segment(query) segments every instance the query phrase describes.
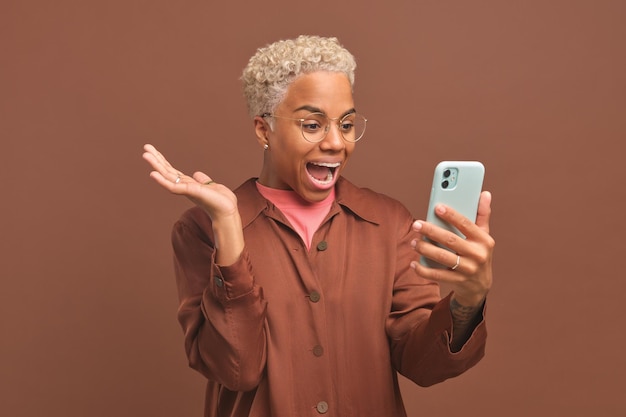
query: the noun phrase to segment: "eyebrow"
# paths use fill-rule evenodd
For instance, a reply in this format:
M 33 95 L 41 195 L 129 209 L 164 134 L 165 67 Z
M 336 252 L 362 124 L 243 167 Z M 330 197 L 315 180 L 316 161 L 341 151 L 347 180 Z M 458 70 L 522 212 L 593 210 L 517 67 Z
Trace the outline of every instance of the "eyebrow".
M 302 110 L 306 110 L 311 112 L 312 113 L 321 113 L 325 115 L 327 114 L 321 109 L 313 106 L 308 105 L 304 105 L 294 110 L 294 112 L 296 112 Z M 356 113 L 356 109 L 355 108 L 351 108 L 342 114 L 339 118 L 340 119 L 348 115 L 349 114 Z

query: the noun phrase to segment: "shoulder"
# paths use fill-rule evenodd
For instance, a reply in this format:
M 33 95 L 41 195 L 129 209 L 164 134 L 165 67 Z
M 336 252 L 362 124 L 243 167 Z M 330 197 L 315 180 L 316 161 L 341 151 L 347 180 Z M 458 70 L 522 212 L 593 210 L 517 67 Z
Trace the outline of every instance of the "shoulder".
M 400 201 L 382 193 L 373 190 L 369 188 L 359 187 L 342 177 L 337 184 L 337 202 L 351 211 L 364 219 L 374 223 L 380 224 L 393 218 L 398 218 L 404 221 L 408 219 L 412 220 L 412 216 L 409 211 Z

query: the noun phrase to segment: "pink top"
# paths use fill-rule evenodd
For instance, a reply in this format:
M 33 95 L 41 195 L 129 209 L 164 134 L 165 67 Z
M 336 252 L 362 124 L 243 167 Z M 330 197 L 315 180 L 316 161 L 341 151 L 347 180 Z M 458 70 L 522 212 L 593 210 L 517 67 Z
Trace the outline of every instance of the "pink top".
M 294 229 L 300 236 L 309 250 L 313 236 L 328 213 L 335 198 L 335 190 L 333 189 L 327 198 L 319 202 L 308 202 L 303 199 L 295 192 L 291 190 L 285 190 L 270 188 L 257 182 L 256 183 L 257 188 L 261 195 L 272 203 L 283 213 Z

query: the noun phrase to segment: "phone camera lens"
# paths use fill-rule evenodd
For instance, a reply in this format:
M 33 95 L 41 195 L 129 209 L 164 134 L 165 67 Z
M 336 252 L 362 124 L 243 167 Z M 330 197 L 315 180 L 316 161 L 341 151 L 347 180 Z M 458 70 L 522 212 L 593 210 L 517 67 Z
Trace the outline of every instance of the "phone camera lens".
M 441 185 L 443 189 L 445 189 L 449 186 L 449 182 L 448 180 L 444 180 Z
M 448 178 L 449 177 L 451 173 L 450 169 L 446 169 L 443 173 L 444 178 Z

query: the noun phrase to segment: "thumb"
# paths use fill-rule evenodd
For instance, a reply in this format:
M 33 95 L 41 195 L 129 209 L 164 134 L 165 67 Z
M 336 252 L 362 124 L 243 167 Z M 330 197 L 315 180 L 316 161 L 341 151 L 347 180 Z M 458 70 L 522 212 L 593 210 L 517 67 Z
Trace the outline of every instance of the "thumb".
M 491 193 L 487 191 L 483 191 L 481 194 L 478 206 L 476 221 L 476 225 L 483 230 L 489 234 L 489 224 L 491 213 L 491 205 L 492 197 Z
M 196 181 L 202 184 L 204 184 L 212 180 L 209 176 L 202 172 L 198 171 L 199 172 L 195 172 L 192 176 Z

